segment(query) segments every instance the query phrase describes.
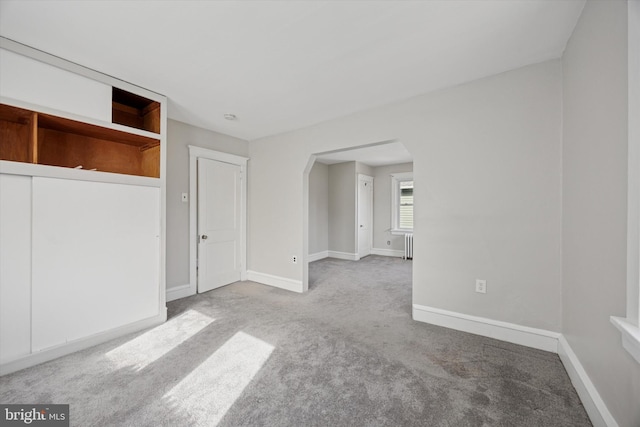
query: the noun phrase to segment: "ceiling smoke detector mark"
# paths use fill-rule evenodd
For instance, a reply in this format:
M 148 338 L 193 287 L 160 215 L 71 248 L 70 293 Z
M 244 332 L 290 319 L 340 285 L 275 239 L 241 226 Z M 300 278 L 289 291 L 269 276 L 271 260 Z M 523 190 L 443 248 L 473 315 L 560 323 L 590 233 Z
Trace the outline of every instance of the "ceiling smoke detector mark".
M 231 114 L 227 113 L 228 114 L 224 114 L 224 118 L 227 120 L 231 121 L 235 121 L 237 120 L 237 116 L 235 114 Z

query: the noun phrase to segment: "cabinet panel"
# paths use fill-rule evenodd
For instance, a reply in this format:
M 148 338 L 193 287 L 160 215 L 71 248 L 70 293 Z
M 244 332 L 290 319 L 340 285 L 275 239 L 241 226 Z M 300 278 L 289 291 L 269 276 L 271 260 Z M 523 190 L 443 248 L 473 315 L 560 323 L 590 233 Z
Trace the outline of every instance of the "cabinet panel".
M 160 192 L 158 188 L 118 184 L 33 177 L 33 330 L 33 351 L 41 350 L 157 315 L 159 306 L 160 240 Z
M 29 354 L 31 346 L 31 177 L 0 174 L 0 362 L 5 362 Z
M 4 49 L 0 49 L 0 95 L 6 97 L 103 121 L 111 122 L 111 86 L 107 85 Z

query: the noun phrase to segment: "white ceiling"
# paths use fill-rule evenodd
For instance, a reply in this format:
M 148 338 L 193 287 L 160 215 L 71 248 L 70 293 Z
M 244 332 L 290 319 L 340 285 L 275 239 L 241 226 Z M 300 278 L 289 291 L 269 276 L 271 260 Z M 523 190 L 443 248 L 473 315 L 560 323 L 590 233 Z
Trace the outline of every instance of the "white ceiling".
M 0 35 L 45 51 L 168 96 L 170 118 L 249 140 L 284 132 L 530 64 L 561 56 L 584 4 L 584 0 L 551 1 L 547 0 L 318 1 L 58 1 L 0 0 Z M 224 113 L 236 114 L 238 121 L 228 121 L 223 118 Z
M 401 142 L 391 142 L 387 143 L 371 145 L 349 150 L 341 150 L 332 152 L 317 154 L 316 159 L 318 162 L 329 165 L 349 161 L 357 161 L 373 167 L 404 163 L 413 162 L 413 158 Z

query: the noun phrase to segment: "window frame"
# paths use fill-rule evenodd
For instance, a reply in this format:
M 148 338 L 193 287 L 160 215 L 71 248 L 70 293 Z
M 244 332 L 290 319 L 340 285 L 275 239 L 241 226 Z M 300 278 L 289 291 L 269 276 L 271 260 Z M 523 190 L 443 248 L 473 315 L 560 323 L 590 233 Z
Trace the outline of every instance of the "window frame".
M 640 78 L 638 77 L 640 69 L 640 57 L 638 53 L 640 28 L 640 2 L 628 2 L 628 119 L 628 160 L 627 235 L 627 298 L 626 317 L 611 316 L 610 319 L 614 326 L 620 331 L 623 348 L 640 364 L 640 190 L 640 120 L 637 115 L 640 110 Z
M 400 228 L 400 197 L 401 193 L 400 188 L 400 183 L 408 181 L 414 181 L 413 176 L 413 172 L 405 172 L 403 173 L 397 173 L 391 174 L 391 225 L 390 232 L 394 235 L 401 235 L 409 233 L 413 233 L 413 228 Z

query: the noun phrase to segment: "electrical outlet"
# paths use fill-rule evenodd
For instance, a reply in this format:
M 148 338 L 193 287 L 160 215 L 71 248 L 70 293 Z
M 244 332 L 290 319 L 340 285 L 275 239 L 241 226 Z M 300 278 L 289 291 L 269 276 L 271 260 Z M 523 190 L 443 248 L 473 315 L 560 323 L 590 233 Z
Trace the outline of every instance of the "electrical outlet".
M 486 285 L 486 280 L 480 279 L 476 279 L 476 284 L 475 291 L 478 293 L 485 293 L 487 292 Z
M 297 264 L 297 256 L 293 255 L 292 258 L 292 262 L 293 264 Z

